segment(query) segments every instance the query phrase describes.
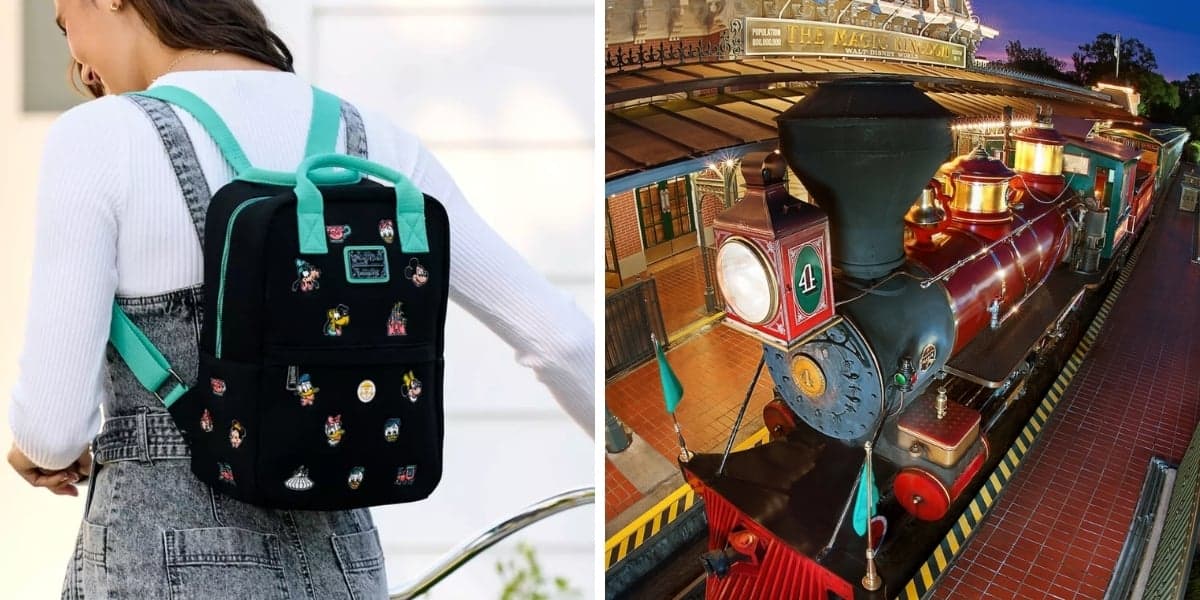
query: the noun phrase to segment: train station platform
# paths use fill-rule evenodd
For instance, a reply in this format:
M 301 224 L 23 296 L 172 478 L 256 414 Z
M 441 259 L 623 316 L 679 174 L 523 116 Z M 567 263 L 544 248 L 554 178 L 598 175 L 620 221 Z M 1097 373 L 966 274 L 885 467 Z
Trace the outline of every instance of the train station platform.
M 950 562 L 930 597 L 939 599 L 1014 598 L 1101 599 L 1105 595 L 1130 529 L 1152 456 L 1179 464 L 1200 421 L 1200 265 L 1194 264 L 1197 213 L 1180 211 L 1180 186 L 1176 182 L 1151 224 L 1145 244 L 1094 342 L 1037 440 L 972 538 Z
M 652 360 L 613 380 L 606 387 L 606 405 L 632 432 L 633 442 L 624 452 L 607 454 L 605 463 L 606 497 L 606 538 L 613 535 L 682 485 L 678 464 L 679 445 L 670 417 L 665 410 L 657 363 Z M 667 354 L 668 361 L 683 385 L 684 396 L 677 408 L 676 415 L 690 450 L 697 452 L 723 450 L 762 353 L 761 344 L 714 321 L 694 334 L 677 342 Z M 762 408 L 771 398 L 770 378 L 764 374 L 756 385 L 737 439 L 740 443 L 762 429 Z

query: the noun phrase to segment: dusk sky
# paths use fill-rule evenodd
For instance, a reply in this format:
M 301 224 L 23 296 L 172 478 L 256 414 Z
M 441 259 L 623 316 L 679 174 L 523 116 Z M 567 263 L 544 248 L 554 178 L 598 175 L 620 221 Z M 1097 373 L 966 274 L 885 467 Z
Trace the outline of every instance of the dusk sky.
M 1073 70 L 1071 56 L 1080 44 L 1093 41 L 1099 32 L 1120 33 L 1123 39 L 1133 37 L 1139 39 L 1154 52 L 1161 73 L 1168 81 L 1184 79 L 1189 73 L 1200 73 L 1200 4 L 1195 0 L 973 0 L 972 5 L 983 24 L 999 30 L 1000 36 L 981 44 L 979 51 L 980 56 L 1002 59 L 1008 40 L 1020 40 L 1024 47 L 1043 47 L 1052 55 L 1065 61 L 1069 70 Z

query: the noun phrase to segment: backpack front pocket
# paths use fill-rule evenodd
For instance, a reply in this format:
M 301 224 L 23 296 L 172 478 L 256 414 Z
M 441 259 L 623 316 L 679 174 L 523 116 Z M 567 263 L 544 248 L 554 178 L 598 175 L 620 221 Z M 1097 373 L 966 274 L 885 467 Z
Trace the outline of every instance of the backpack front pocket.
M 262 435 L 258 465 L 260 492 L 269 503 L 309 509 L 337 509 L 416 500 L 429 496 L 441 476 L 442 396 L 441 360 L 432 344 L 404 347 L 327 349 L 269 348 L 259 399 Z

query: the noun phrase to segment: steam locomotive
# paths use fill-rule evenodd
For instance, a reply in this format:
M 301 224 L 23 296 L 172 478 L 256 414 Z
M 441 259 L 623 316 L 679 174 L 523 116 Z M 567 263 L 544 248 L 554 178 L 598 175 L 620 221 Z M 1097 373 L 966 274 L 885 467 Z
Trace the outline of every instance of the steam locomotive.
M 951 114 L 908 81 L 874 78 L 827 82 L 779 117 L 780 150 L 744 157 L 745 198 L 715 220 L 718 283 L 727 305 L 727 325 L 761 340 L 776 397 L 763 411 L 771 442 L 730 455 L 700 454 L 682 464 L 686 479 L 705 500 L 710 549 L 704 556 L 707 598 L 762 599 L 892 597 L 924 561 L 1010 445 L 1040 399 L 1032 391 L 1047 386 L 1082 333 L 1081 326 L 1150 216 L 1153 192 L 1166 184 L 1187 134 L 1180 130 L 1152 130 L 1141 124 L 1103 123 L 1071 143 L 1045 118 L 1011 135 L 1013 168 L 982 150 L 952 159 Z M 857 583 L 866 570 L 866 540 L 851 528 L 852 506 L 869 441 L 873 449 L 872 470 L 883 495 L 870 528 L 875 561 L 886 587 L 872 594 Z M 789 166 L 812 196 L 815 205 L 790 197 L 786 181 Z M 1073 172 L 1064 177 L 1064 147 L 1071 146 Z M 1139 136 L 1154 142 L 1134 149 Z

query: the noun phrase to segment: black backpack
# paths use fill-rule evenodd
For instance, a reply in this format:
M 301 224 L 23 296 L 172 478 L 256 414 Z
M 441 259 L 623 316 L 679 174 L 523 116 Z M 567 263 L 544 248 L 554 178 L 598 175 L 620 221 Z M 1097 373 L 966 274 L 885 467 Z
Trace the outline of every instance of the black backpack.
M 441 478 L 443 434 L 443 334 L 448 296 L 450 225 L 443 205 L 419 191 L 403 174 L 364 159 L 332 153 L 337 138 L 341 100 L 314 87 L 314 109 L 307 158 L 294 175 L 252 169 L 234 137 L 215 111 L 194 94 L 180 88 L 161 86 L 137 94 L 166 101 L 191 113 L 205 127 L 237 174 L 234 180 L 214 194 L 207 210 L 204 252 L 204 313 L 197 384 L 189 390 L 156 348 L 114 302 L 110 341 L 143 385 L 163 401 L 190 447 L 194 475 L 223 493 L 260 506 L 288 509 L 335 510 L 420 500 L 431 494 Z M 362 173 L 394 183 L 394 187 L 361 178 Z

